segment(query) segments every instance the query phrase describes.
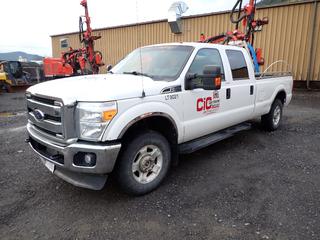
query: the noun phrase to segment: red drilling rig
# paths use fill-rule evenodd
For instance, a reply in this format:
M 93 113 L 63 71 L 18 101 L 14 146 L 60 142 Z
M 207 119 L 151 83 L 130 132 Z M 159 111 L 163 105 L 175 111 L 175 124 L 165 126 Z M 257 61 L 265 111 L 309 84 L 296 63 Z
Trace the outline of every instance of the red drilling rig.
M 225 44 L 235 45 L 246 48 L 251 55 L 255 67 L 255 71 L 259 73 L 259 65 L 264 65 L 264 60 L 262 57 L 262 52 L 261 48 L 253 49 L 254 41 L 254 36 L 255 32 L 261 31 L 264 24 L 268 24 L 268 18 L 264 17 L 263 19 L 254 19 L 255 15 L 256 7 L 256 0 L 252 0 L 242 8 L 243 0 L 237 0 L 237 1 L 232 10 L 230 16 L 230 20 L 235 26 L 235 31 L 228 31 L 219 35 L 207 38 L 202 33 L 200 37 L 200 42 L 206 43 Z M 242 21 L 244 32 L 239 31 L 239 25 Z M 237 18 L 234 16 L 237 15 Z
M 94 41 L 95 41 L 101 38 L 101 36 L 93 36 L 92 33 L 91 22 L 88 9 L 87 0 L 82 0 L 80 4 L 85 8 L 85 16 L 80 16 L 79 21 L 79 40 L 83 45 L 83 47 L 79 49 L 73 49 L 70 47 L 68 51 L 61 54 L 61 58 L 45 58 L 43 62 L 44 64 L 44 72 L 46 78 L 57 78 L 80 75 L 89 74 L 99 74 L 99 68 L 105 64 L 102 61 L 102 56 L 101 52 L 94 50 Z

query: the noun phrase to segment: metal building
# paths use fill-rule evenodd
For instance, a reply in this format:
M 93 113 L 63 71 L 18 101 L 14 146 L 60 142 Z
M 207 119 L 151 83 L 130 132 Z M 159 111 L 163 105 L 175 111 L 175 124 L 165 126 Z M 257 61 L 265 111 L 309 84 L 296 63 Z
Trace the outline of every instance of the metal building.
M 285 60 L 292 68 L 296 85 L 307 86 L 320 86 L 320 7 L 319 0 L 297 3 L 285 4 L 258 8 L 256 13 L 257 17 L 262 18 L 266 15 L 269 19 L 269 24 L 265 26 L 262 32 L 256 34 L 255 47 L 262 47 L 265 60 L 264 69 L 277 60 Z M 210 36 L 234 29 L 229 19 L 230 11 L 190 16 L 182 18 L 183 27 L 181 35 L 172 33 L 167 20 L 162 20 L 126 25 L 97 29 L 93 32 L 96 36 L 101 34 L 102 38 L 96 42 L 96 49 L 102 52 L 105 63 L 114 65 L 116 63 L 134 49 L 140 46 L 159 43 L 172 42 L 198 41 L 201 33 Z M 65 50 L 69 46 L 76 48 L 80 47 L 78 33 L 70 33 L 52 36 L 53 57 L 59 57 L 61 52 Z M 285 64 L 275 64 L 270 71 L 287 71 L 288 69 Z

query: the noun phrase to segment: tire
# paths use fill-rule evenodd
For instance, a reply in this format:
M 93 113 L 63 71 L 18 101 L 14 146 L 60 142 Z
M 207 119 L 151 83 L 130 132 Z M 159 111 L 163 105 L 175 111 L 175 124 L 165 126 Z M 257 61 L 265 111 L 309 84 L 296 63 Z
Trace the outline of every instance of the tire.
M 282 120 L 283 110 L 283 105 L 280 99 L 275 99 L 268 114 L 262 116 L 261 118 L 261 122 L 264 129 L 268 131 L 274 131 L 278 129 L 281 124 Z
M 116 178 L 122 190 L 128 194 L 137 196 L 146 194 L 156 189 L 164 179 L 169 170 L 171 159 L 171 152 L 169 144 L 166 138 L 157 132 L 153 131 L 148 131 L 140 134 L 124 144 L 124 151 L 120 153 L 120 154 L 116 171 Z
M 10 85 L 6 83 L 5 82 L 3 89 L 8 93 L 12 93 L 12 89 Z

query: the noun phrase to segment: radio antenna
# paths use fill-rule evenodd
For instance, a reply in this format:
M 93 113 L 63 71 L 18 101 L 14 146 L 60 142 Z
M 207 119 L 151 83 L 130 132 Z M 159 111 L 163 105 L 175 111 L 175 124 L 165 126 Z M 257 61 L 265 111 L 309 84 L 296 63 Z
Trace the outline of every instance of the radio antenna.
M 136 0 L 136 17 L 137 37 L 137 41 L 139 49 L 139 53 L 140 57 L 139 56 L 140 62 L 140 71 L 141 75 L 142 93 L 141 98 L 143 98 L 147 95 L 145 95 L 144 86 L 144 78 L 142 74 L 143 74 L 143 63 L 142 59 L 141 38 L 141 31 L 139 25 L 139 11 L 138 0 Z

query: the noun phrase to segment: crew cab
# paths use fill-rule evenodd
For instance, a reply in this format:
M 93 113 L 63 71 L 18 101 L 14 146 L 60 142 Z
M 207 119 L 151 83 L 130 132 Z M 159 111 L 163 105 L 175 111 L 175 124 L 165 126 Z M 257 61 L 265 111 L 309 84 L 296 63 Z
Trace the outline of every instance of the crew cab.
M 283 107 L 291 102 L 293 82 L 292 76 L 286 73 L 265 75 L 255 73 L 250 55 L 246 49 L 235 46 L 198 43 L 171 43 L 143 47 L 135 50 L 122 60 L 106 74 L 81 76 L 55 80 L 38 84 L 29 88 L 26 93 L 28 112 L 28 142 L 47 168 L 57 176 L 76 186 L 98 190 L 103 188 L 108 176 L 114 172 L 119 184 L 126 193 L 137 195 L 145 194 L 158 187 L 167 174 L 170 167 L 177 159 L 179 155 L 195 151 L 250 127 L 246 122 L 261 116 L 262 125 L 269 131 L 275 131 L 281 124 Z

